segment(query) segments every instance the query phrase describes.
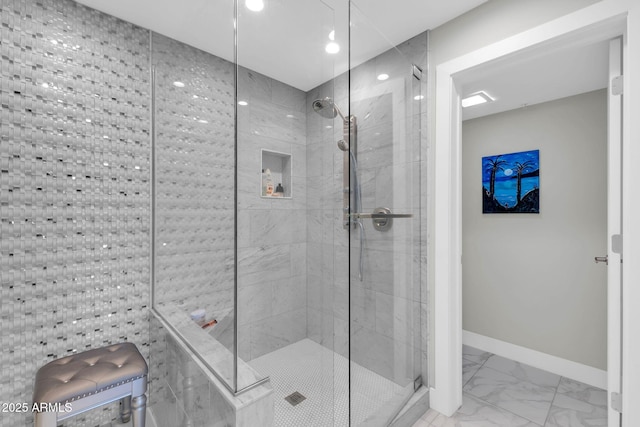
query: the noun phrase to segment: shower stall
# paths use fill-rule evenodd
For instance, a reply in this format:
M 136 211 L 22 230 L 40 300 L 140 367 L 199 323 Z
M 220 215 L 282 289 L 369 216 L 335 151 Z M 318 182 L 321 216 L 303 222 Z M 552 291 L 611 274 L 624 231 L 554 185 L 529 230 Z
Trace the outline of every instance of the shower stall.
M 0 387 L 5 401 L 29 402 L 37 369 L 51 360 L 122 341 L 134 342 L 149 363 L 149 423 L 159 427 L 216 426 L 364 426 L 407 425 L 401 411 L 414 401 L 424 410 L 427 361 L 426 226 L 425 207 L 427 32 L 391 45 L 368 17 L 369 0 L 0 0 L 0 99 L 2 106 L 0 133 L 0 273 L 2 304 L 5 380 Z M 105 407 L 64 422 L 66 427 L 109 425 L 118 416 L 114 407 Z M 3 414 L 0 427 L 32 425 L 32 413 Z
M 214 425 L 332 426 L 390 426 L 426 380 L 426 303 L 424 197 L 421 179 L 426 164 L 424 140 L 427 34 L 423 33 L 399 45 L 391 46 L 354 1 L 286 0 L 228 2 L 192 2 L 203 22 L 208 22 L 217 51 L 204 50 L 155 32 L 151 32 L 152 132 L 152 233 L 151 410 L 159 427 Z

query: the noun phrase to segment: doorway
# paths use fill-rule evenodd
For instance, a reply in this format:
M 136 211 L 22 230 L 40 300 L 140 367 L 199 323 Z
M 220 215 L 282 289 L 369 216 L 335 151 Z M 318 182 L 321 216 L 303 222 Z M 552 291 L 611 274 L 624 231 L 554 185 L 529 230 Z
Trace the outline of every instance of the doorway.
M 433 408 L 448 415 L 453 414 L 461 404 L 462 328 L 462 260 L 461 141 L 460 133 L 461 111 L 459 104 L 461 92 L 460 82 L 466 73 L 480 73 L 489 65 L 493 67 L 520 61 L 552 52 L 611 39 L 622 34 L 624 29 L 624 19 L 610 19 L 603 23 L 603 16 L 594 16 L 584 20 L 582 26 L 573 23 L 563 28 L 559 25 L 542 26 L 512 39 L 507 43 L 499 43 L 461 57 L 439 66 L 437 72 L 436 109 L 439 113 L 436 126 L 436 153 L 435 157 L 436 193 L 434 199 L 436 228 L 439 232 L 434 238 L 435 268 L 434 292 L 435 296 L 435 335 L 434 340 L 435 354 L 434 387 L 431 393 Z M 619 321 L 617 332 L 608 334 L 609 361 L 620 360 Z M 619 377 L 620 367 L 619 362 L 616 367 L 608 367 L 609 393 L 617 391 L 611 387 L 613 377 Z M 611 348 L 617 348 L 618 357 L 611 357 Z M 611 242 L 607 242 L 611 268 L 611 254 Z M 618 271 L 620 266 L 619 259 L 613 264 Z M 619 313 L 621 309 L 613 310 L 609 307 L 609 313 Z M 608 235 L 613 234 L 610 224 Z M 450 115 L 440 114 L 449 110 Z
M 463 409 L 468 400 L 478 399 L 478 404 L 491 404 L 539 425 L 553 425 L 561 419 L 580 419 L 593 426 L 606 427 L 607 349 L 607 266 L 594 263 L 594 256 L 606 254 L 607 218 L 607 43 L 599 43 L 583 56 L 601 65 L 588 68 L 596 74 L 595 90 L 462 121 L 462 285 Z M 492 354 L 487 360 L 478 360 L 465 345 Z M 492 164 L 496 165 L 493 198 L 489 199 Z M 490 94 L 498 100 L 507 98 L 496 85 Z M 489 200 L 502 207 L 506 212 L 490 213 Z M 573 75 L 556 66 L 558 75 Z M 535 75 L 537 66 L 527 64 Z M 536 86 L 532 79 L 525 79 L 528 85 Z

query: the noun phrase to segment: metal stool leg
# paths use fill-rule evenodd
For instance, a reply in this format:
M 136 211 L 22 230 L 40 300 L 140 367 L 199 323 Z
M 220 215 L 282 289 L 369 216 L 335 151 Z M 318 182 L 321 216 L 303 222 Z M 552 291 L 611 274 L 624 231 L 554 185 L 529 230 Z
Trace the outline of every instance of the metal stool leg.
M 122 423 L 126 423 L 130 420 L 131 416 L 131 396 L 128 396 L 120 400 L 120 420 Z
M 132 427 L 145 427 L 146 415 L 146 401 L 147 399 L 145 394 L 140 395 L 132 398 L 132 410 L 133 420 Z

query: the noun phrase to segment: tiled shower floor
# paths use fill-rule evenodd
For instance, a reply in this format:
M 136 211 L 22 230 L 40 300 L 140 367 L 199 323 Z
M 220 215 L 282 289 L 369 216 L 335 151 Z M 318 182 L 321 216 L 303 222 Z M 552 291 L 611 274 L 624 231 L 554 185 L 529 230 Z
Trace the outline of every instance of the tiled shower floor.
M 275 427 L 346 427 L 348 423 L 348 359 L 311 340 L 305 339 L 253 360 L 248 363 L 260 373 L 270 376 L 275 395 Z M 352 411 L 353 425 L 360 425 L 390 400 L 402 393 L 402 387 L 353 362 L 352 367 Z M 297 391 L 307 398 L 295 406 L 285 401 L 285 397 Z
M 463 406 L 450 418 L 430 409 L 413 427 L 584 427 L 607 427 L 607 416 L 606 391 L 507 359 L 463 345 Z

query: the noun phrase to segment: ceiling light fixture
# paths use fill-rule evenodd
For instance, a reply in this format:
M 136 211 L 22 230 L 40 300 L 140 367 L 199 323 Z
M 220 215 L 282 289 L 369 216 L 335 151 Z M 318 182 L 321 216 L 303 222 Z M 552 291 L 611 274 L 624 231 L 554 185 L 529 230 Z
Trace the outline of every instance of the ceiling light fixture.
M 333 30 L 329 33 L 328 38 L 332 41 L 336 40 L 335 39 L 335 30 Z
M 238 105 L 243 106 L 247 106 L 248 104 L 248 102 L 244 101 L 242 101 L 242 100 L 238 102 Z
M 339 52 L 340 51 L 340 47 L 338 43 L 332 41 L 332 42 L 327 43 L 326 48 L 325 46 L 325 51 L 330 54 L 335 54 Z
M 262 0 L 246 0 L 245 3 L 246 7 L 250 10 L 256 12 L 258 12 L 264 9 L 264 1 Z
M 173 84 L 176 87 L 181 88 L 185 87 L 185 83 L 178 81 L 174 81 Z
M 417 101 L 420 100 L 424 99 L 424 96 L 422 95 L 415 95 L 413 99 Z
M 377 77 L 378 80 L 383 81 L 387 80 L 389 77 L 389 75 L 385 73 L 381 73 L 383 74 L 379 74 Z
M 481 91 L 470 95 L 462 99 L 461 104 L 463 108 L 465 108 L 493 101 L 496 100 L 483 91 Z

